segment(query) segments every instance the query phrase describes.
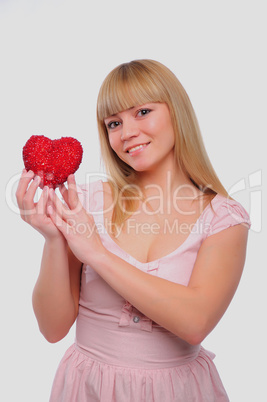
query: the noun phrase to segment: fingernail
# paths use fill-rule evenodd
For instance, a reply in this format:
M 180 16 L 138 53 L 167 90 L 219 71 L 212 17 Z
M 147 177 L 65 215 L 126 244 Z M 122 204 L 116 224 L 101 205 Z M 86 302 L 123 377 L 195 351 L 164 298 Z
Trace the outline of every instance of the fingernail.
M 41 180 L 41 178 L 40 177 L 36 175 L 34 178 L 34 182 L 35 181 L 39 184 Z
M 30 170 L 28 171 L 26 171 L 25 175 L 26 173 L 28 177 L 32 177 L 34 174 L 34 172 Z

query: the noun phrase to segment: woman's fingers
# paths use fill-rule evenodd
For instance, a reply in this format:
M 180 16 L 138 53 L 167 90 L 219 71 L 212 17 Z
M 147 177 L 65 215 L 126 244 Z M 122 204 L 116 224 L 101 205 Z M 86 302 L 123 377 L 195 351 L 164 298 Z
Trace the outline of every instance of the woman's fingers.
M 32 181 L 27 191 L 27 192 L 24 197 L 24 204 L 26 203 L 28 206 L 28 202 L 31 206 L 33 203 L 33 199 L 40 183 L 41 179 L 39 176 L 35 176 Z
M 59 216 L 61 220 L 68 220 L 71 216 L 73 213 L 70 209 L 65 207 L 52 188 L 50 188 L 49 191 L 49 197 L 53 204 L 53 209 L 58 216 Z
M 34 177 L 34 173 L 31 171 L 27 172 L 26 169 L 23 169 L 21 177 L 17 188 L 16 195 L 17 200 L 19 208 L 22 209 L 23 209 L 23 199 L 27 190 L 28 186 L 30 182 L 33 178 Z
M 40 198 L 37 204 L 36 205 L 36 212 L 37 214 L 41 214 L 46 215 L 48 202 L 49 198 L 49 188 L 46 186 L 45 186 L 42 191 Z
M 42 234 L 46 238 L 53 238 L 61 236 L 57 228 L 53 223 L 49 217 L 47 213 L 47 207 L 50 201 L 49 199 L 49 190 L 46 186 L 42 191 L 38 202 L 34 200 L 37 190 L 41 180 L 39 176 L 34 176 L 34 173 L 31 171 L 28 172 L 24 169 L 21 176 L 16 193 L 17 200 L 20 211 L 21 218 Z
M 61 232 L 64 236 L 66 238 L 72 233 L 76 223 L 77 216 L 75 212 L 70 209 L 65 207 L 62 202 L 58 197 L 53 189 L 49 189 L 49 197 L 51 204 L 48 199 L 47 210 L 48 214 L 52 221 Z
M 56 194 L 53 189 L 49 189 L 49 198 L 47 209 L 49 215 L 55 224 L 63 233 L 65 236 L 66 230 L 68 234 L 77 226 L 82 225 L 86 225 L 85 221 L 89 219 L 81 204 L 78 197 L 76 186 L 74 178 L 70 177 L 68 179 L 68 191 L 67 189 L 68 195 L 64 194 L 64 189 L 61 189 L 61 193 L 63 192 L 65 200 L 68 198 L 68 204 L 69 205 L 65 206 Z M 52 205 L 50 205 L 49 201 L 51 201 Z
M 75 180 L 75 176 L 72 174 L 71 176 L 70 174 L 67 180 L 68 184 L 68 203 L 69 207 L 77 213 L 78 211 L 82 209 L 82 206 L 79 199 L 77 191 L 76 181 Z
M 23 204 L 24 216 L 26 217 L 35 213 L 35 208 L 34 197 L 35 195 L 41 180 L 39 176 L 35 176 L 28 189 L 25 195 L 23 200 Z
M 70 227 L 67 222 L 66 223 L 58 213 L 55 207 L 55 204 L 48 204 L 47 207 L 47 212 L 50 218 L 56 227 L 61 231 L 65 238 L 66 238 L 70 230 Z
M 23 171 L 18 187 L 16 194 L 18 204 L 22 218 L 27 221 L 29 216 L 34 214 L 36 212 L 35 209 L 34 197 L 41 180 L 39 176 L 34 176 L 34 172 L 27 172 Z
M 64 184 L 63 184 L 59 186 L 59 189 L 63 199 L 67 206 L 68 205 L 69 207 L 68 196 L 68 191 Z
M 69 208 L 70 209 L 74 212 L 79 212 L 82 208 L 82 204 L 81 204 L 78 196 L 76 183 L 74 175 L 70 175 L 67 180 L 68 185 L 68 189 L 66 188 L 64 184 L 62 184 L 59 188 L 61 194 L 64 201 Z

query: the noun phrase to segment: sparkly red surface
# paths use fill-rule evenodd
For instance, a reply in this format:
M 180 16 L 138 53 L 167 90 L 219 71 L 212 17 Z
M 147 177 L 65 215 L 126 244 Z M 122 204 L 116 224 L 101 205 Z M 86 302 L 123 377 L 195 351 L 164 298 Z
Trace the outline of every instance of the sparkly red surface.
M 24 146 L 22 154 L 25 167 L 27 171 L 32 170 L 37 175 L 41 177 L 40 187 L 47 186 L 55 188 L 64 183 L 69 175 L 74 173 L 79 167 L 82 160 L 83 150 L 81 143 L 77 140 L 71 137 L 63 137 L 59 139 L 52 140 L 42 135 L 32 135 Z

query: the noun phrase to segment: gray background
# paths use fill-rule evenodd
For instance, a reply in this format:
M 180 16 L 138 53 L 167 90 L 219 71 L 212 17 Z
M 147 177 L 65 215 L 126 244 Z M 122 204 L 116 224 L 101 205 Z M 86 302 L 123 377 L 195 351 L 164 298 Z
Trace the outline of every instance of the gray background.
M 266 158 L 265 154 L 267 70 L 265 1 L 191 1 L 122 1 L 54 0 L 24 1 L 0 0 L 0 66 L 1 198 L 2 226 L 0 286 L 1 305 L 1 353 L 2 379 L 0 399 L 8 402 L 29 400 L 47 402 L 55 371 L 66 348 L 73 343 L 74 329 L 59 343 L 51 345 L 40 334 L 32 309 L 31 293 L 38 274 L 43 243 L 43 238 L 20 219 L 14 196 L 19 175 L 23 167 L 21 149 L 32 134 L 42 134 L 54 139 L 63 136 L 74 136 L 82 142 L 84 149 L 84 160 L 76 176 L 78 183 L 85 181 L 86 174 L 101 171 L 95 112 L 97 94 L 102 81 L 108 72 L 119 63 L 138 58 L 153 58 L 168 66 L 178 77 L 188 93 L 197 114 L 207 150 L 214 166 L 225 187 L 248 211 L 253 219 L 244 274 L 236 295 L 229 309 L 213 333 L 202 344 L 217 355 L 215 362 L 232 402 L 249 401 L 264 402 L 266 375 L 261 367 L 266 358 L 266 265 L 264 251 L 266 236 L 266 217 L 262 208 L 266 201 Z

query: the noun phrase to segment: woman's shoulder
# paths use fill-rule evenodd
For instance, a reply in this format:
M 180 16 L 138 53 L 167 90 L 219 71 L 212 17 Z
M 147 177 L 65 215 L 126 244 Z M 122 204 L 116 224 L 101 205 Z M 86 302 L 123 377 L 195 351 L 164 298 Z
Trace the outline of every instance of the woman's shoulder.
M 230 197 L 226 197 L 218 193 L 212 200 L 210 206 L 207 211 L 205 219 L 209 221 L 209 235 L 215 234 L 229 227 L 234 226 L 240 224 L 244 224 L 248 226 L 248 229 L 251 225 L 250 218 L 248 213 L 244 207 L 239 202 L 235 200 Z

